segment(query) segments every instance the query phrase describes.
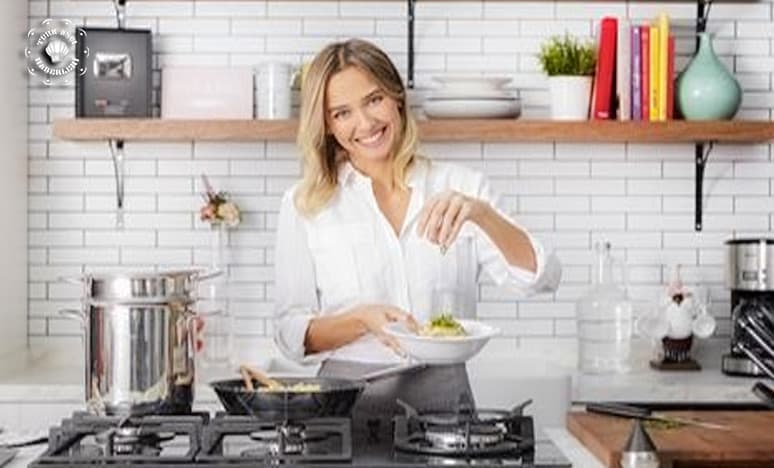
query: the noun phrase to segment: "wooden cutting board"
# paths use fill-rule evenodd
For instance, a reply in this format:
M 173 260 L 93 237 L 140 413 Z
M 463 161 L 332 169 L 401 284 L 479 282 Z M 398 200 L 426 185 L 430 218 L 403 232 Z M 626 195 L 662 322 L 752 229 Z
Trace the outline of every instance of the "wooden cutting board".
M 774 467 L 774 411 L 669 411 L 662 414 L 684 417 L 728 426 L 731 430 L 717 430 L 691 426 L 683 426 L 671 429 L 646 427 L 656 446 L 663 467 L 683 468 L 688 467 Z M 631 419 L 584 412 L 569 412 L 567 419 L 567 426 L 570 432 L 607 467 L 619 467 L 621 452 L 630 432 L 633 423 Z

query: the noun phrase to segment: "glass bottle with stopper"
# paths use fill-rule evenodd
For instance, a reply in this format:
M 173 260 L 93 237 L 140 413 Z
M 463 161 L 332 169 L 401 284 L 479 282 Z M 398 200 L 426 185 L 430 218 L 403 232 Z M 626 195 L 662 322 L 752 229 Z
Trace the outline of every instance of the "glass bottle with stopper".
M 594 253 L 593 282 L 588 292 L 577 301 L 576 306 L 578 325 L 579 349 L 579 366 L 581 371 L 591 373 L 617 373 L 628 372 L 630 368 L 629 357 L 632 332 L 633 307 L 627 293 L 626 270 L 622 263 L 611 256 L 611 243 L 605 241 L 596 243 Z M 617 281 L 613 271 L 615 266 L 620 273 Z

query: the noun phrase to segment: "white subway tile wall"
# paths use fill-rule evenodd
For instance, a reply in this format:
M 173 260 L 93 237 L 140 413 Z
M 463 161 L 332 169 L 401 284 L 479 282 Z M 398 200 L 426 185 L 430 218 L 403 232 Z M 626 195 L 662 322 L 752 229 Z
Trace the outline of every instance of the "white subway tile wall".
M 479 317 L 501 327 L 503 334 L 494 347 L 499 351 L 525 349 L 572 361 L 576 346 L 575 301 L 590 281 L 593 242 L 610 238 L 616 255 L 627 263 L 631 295 L 638 300 L 656 300 L 672 264 L 681 263 L 686 281 L 711 288 L 711 311 L 720 321 L 720 334 L 729 334 L 729 296 L 723 284 L 723 241 L 731 236 L 770 234 L 774 220 L 774 161 L 769 144 L 716 146 L 706 171 L 704 232 L 693 232 L 694 182 L 692 145 L 504 143 L 427 143 L 422 150 L 432 158 L 470 165 L 486 172 L 505 197 L 517 220 L 555 249 L 564 264 L 563 284 L 554 295 L 524 299 L 487 281 L 480 286 Z M 29 334 L 33 345 L 53 340 L 70 340 L 79 345 L 80 327 L 58 316 L 57 309 L 79 307 L 79 288 L 59 282 L 59 278 L 80 273 L 207 265 L 210 258 L 210 231 L 198 218 L 200 173 L 207 172 L 216 188 L 230 191 L 244 210 L 244 222 L 228 236 L 229 305 L 236 318 L 237 345 L 241 358 L 254 359 L 271 347 L 274 235 L 281 193 L 299 176 L 299 158 L 293 143 L 127 142 L 126 216 L 124 230 L 115 230 L 113 169 L 105 143 L 60 141 L 50 135 L 53 120 L 74 116 L 74 87 L 46 87 L 29 81 Z M 155 87 L 159 86 L 160 67 L 169 64 L 256 66 L 267 60 L 284 60 L 298 66 L 329 41 L 357 36 L 374 41 L 387 50 L 402 72 L 406 69 L 406 6 L 404 1 L 175 1 L 128 2 L 127 25 L 153 30 Z M 550 35 L 568 33 L 590 39 L 602 15 L 612 14 L 638 23 L 665 11 L 672 15 L 678 50 L 677 67 L 685 66 L 693 49 L 695 2 L 576 1 L 418 2 L 416 8 L 416 81 L 418 94 L 433 84 L 432 76 L 446 71 L 506 74 L 513 77 L 512 90 L 522 98 L 525 118 L 547 117 L 547 88 L 534 55 L 542 41 Z M 708 28 L 716 34 L 715 49 L 738 77 L 745 91 L 741 117 L 769 120 L 774 106 L 772 40 L 774 25 L 771 1 L 714 4 Z M 30 25 L 52 16 L 91 26 L 115 26 L 111 3 L 86 0 L 29 0 Z M 158 115 L 158 88 L 153 98 Z

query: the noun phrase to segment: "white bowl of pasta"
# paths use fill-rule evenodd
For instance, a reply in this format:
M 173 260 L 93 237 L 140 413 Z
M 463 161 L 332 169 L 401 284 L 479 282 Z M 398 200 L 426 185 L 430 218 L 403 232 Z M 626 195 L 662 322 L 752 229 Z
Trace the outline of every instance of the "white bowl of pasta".
M 477 354 L 490 339 L 500 333 L 499 329 L 478 320 L 452 320 L 458 327 L 443 326 L 439 327 L 433 327 L 431 322 L 421 326 L 419 332 L 412 331 L 402 322 L 394 322 L 384 326 L 384 331 L 397 339 L 403 350 L 411 357 L 421 362 L 429 364 L 453 364 L 465 362 Z

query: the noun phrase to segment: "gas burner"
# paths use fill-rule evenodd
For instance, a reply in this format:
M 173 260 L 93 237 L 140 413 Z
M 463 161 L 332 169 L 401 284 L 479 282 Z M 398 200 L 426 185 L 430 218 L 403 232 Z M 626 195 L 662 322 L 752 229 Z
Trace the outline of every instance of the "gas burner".
M 101 449 L 102 455 L 113 455 L 117 456 L 128 455 L 137 455 L 158 456 L 162 451 L 161 443 L 175 439 L 175 432 L 151 432 L 143 431 L 143 427 L 127 426 L 111 429 L 97 434 L 93 437 Z
M 405 416 L 399 416 L 395 418 L 394 446 L 400 451 L 429 455 L 459 457 L 483 457 L 501 455 L 517 455 L 534 448 L 533 425 L 531 417 L 522 415 L 523 408 L 530 403 L 526 402 L 509 411 L 483 410 L 474 411 L 465 405 L 459 405 L 463 410 L 456 413 L 421 413 L 406 403 L 398 402 L 404 408 Z
M 457 450 L 466 450 L 469 448 L 483 448 L 492 446 L 503 443 L 507 434 L 507 429 L 499 425 L 475 425 L 477 426 L 448 428 L 435 426 L 427 428 L 423 434 L 429 444 L 442 449 Z
M 196 459 L 207 462 L 225 460 L 236 462 L 243 460 L 251 460 L 257 463 L 279 461 L 310 462 L 333 461 L 349 461 L 352 455 L 350 420 L 345 418 L 313 418 L 301 422 L 285 421 L 275 422 L 258 420 L 250 416 L 221 415 L 216 416 L 206 429 L 203 440 L 202 454 Z
M 263 454 L 280 455 L 297 455 L 305 452 L 306 439 L 304 427 L 300 425 L 282 424 L 272 428 L 264 428 L 250 433 L 248 438 L 259 443 L 260 448 L 246 450 L 242 453 L 247 456 L 258 456 Z

